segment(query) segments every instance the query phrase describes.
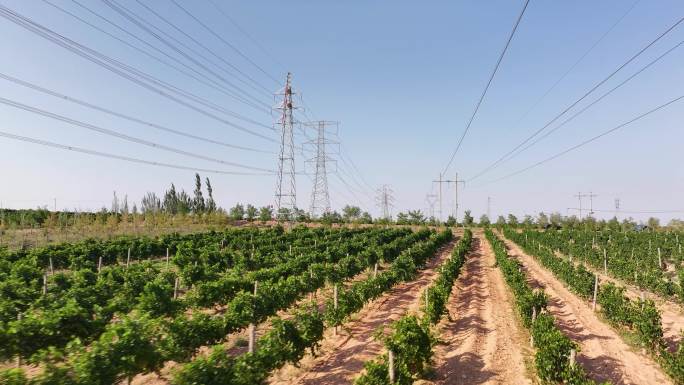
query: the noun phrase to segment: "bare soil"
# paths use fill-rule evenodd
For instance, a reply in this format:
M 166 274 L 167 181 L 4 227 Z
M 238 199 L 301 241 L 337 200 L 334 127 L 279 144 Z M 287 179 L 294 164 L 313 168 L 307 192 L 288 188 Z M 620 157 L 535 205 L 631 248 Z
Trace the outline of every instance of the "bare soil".
M 255 334 L 257 347 L 258 349 L 259 339 L 271 329 L 271 322 L 273 318 L 291 319 L 294 315 L 294 310 L 299 309 L 303 303 L 314 302 L 321 313 L 325 308 L 325 300 L 332 297 L 333 288 L 331 284 L 327 284 L 309 295 L 306 295 L 291 306 L 285 309 L 278 311 L 276 315 L 257 325 Z M 132 380 L 131 385 L 162 385 L 169 384 L 174 371 L 180 364 L 174 361 L 168 361 L 158 374 L 154 372 L 136 375 Z M 226 353 L 235 357 L 248 352 L 247 341 L 249 337 L 247 328 L 227 336 L 223 344 L 227 349 Z M 347 288 L 356 282 L 367 279 L 374 274 L 372 270 L 366 269 L 340 285 Z M 203 346 L 198 351 L 197 356 L 205 356 L 212 352 L 209 346 Z M 380 264 L 377 272 L 380 273 L 387 268 L 386 264 Z M 213 308 L 211 313 L 216 313 Z M 123 381 L 122 385 L 127 382 Z
M 447 307 L 449 314 L 438 326 L 439 339 L 443 342 L 435 348 L 435 372 L 432 379 L 422 383 L 439 384 L 532 384 L 533 373 L 526 369 L 525 360 L 530 361 L 533 354 L 529 346 L 529 336 L 522 326 L 514 308 L 514 299 L 504 280 L 502 273 L 495 265 L 495 259 L 492 248 L 479 232 L 473 240 L 473 245 L 461 273 L 454 286 Z
M 510 254 L 521 262 L 527 274 L 529 283 L 533 286 L 544 290 L 549 297 L 548 310 L 556 319 L 557 325 L 562 332 L 580 345 L 577 361 L 585 368 L 590 378 L 599 381 L 609 381 L 614 384 L 673 384 L 670 379 L 651 358 L 644 354 L 638 353 L 628 346 L 612 328 L 600 320 L 592 309 L 591 304 L 572 293 L 550 272 L 537 263 L 535 259 L 525 253 L 514 243 L 504 238 L 505 242 Z
M 603 270 L 598 270 L 585 264 L 585 266 L 588 270 L 598 275 L 601 282 L 611 282 L 626 289 L 625 294 L 631 299 L 635 300 L 641 298 L 642 293 L 645 299 L 650 299 L 654 301 L 661 315 L 664 338 L 670 350 L 674 351 L 678 345 L 682 338 L 682 330 L 684 330 L 684 309 L 681 304 L 647 291 L 643 291 L 637 287 L 603 273 Z M 568 258 L 561 254 L 560 257 Z
M 374 339 L 374 334 L 377 329 L 398 319 L 409 311 L 416 311 L 420 303 L 422 291 L 438 276 L 435 268 L 449 257 L 455 243 L 453 241 L 438 252 L 437 256 L 428 261 L 426 268 L 418 274 L 417 278 L 410 282 L 398 284 L 387 293 L 369 304 L 358 313 L 355 318 L 346 323 L 335 337 L 332 330 L 327 330 L 317 357 L 307 355 L 299 364 L 299 368 L 289 364 L 274 373 L 269 380 L 269 384 L 280 385 L 291 384 L 314 385 L 351 384 L 363 369 L 364 363 L 375 358 L 384 351 L 382 344 Z

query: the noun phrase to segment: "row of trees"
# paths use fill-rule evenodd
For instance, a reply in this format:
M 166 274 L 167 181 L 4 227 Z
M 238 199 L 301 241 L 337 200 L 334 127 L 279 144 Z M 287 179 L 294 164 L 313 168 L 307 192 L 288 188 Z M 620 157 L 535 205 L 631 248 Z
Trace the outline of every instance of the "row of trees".
M 190 214 L 188 213 L 198 214 L 211 213 L 219 210 L 213 196 L 213 190 L 209 178 L 204 179 L 208 198 L 204 198 L 202 190 L 202 183 L 199 174 L 195 174 L 195 187 L 192 197 L 182 189 L 179 193 L 173 183 L 163 196 L 163 200 L 158 197 L 154 192 L 148 192 L 143 198 L 141 204 L 141 209 L 142 213 L 155 213 L 162 212 L 173 215 L 178 214 Z
M 293 210 L 283 209 L 276 213 L 272 206 L 257 207 L 250 204 L 237 204 L 226 212 L 216 204 L 211 183 L 208 177 L 204 179 L 204 191 L 201 177 L 196 172 L 194 183 L 195 187 L 191 195 L 182 189 L 178 191 L 173 183 L 160 198 L 155 192 L 147 192 L 138 207 L 135 203 L 130 206 L 127 194 L 120 200 L 115 190 L 110 210 L 104 207 L 98 213 L 52 212 L 45 207 L 34 210 L 18 210 L 0 209 L 0 228 L 55 227 L 63 227 L 76 222 L 77 218 L 85 216 L 97 222 L 107 222 L 112 215 L 130 219 L 131 214 L 135 217 L 142 213 L 145 217 L 157 214 L 168 216 L 192 214 L 201 217 L 209 217 L 203 214 L 216 214 L 210 216 L 226 220 L 267 221 L 275 219 L 282 221 L 368 224 L 372 223 L 410 225 L 438 225 L 442 223 L 435 217 L 427 217 L 421 210 L 410 210 L 398 213 L 395 218 L 374 218 L 368 213 L 357 206 L 349 205 L 344 206 L 341 211 L 329 211 L 317 218 L 313 218 L 304 210 L 297 208 Z M 631 218 L 620 221 L 615 217 L 607 221 L 587 216 L 581 220 L 575 216 L 564 216 L 557 212 L 548 214 L 541 212 L 535 217 L 527 214 L 521 219 L 512 214 L 497 217 L 496 224 L 526 227 L 585 228 L 589 229 L 610 228 L 614 230 L 630 230 L 646 228 L 657 229 L 661 226 L 657 218 L 649 218 L 646 224 L 639 224 Z M 477 223 L 470 210 L 466 210 L 460 223 L 451 215 L 443 224 L 450 226 L 488 226 L 494 222 L 486 215 L 481 215 Z M 674 219 L 668 224 L 668 228 L 684 230 L 684 221 Z

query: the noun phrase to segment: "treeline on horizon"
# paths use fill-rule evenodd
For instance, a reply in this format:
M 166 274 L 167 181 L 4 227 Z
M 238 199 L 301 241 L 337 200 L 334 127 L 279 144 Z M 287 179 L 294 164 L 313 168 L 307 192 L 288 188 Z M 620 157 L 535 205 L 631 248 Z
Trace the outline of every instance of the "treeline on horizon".
M 7 229 L 46 227 L 67 227 L 79 220 L 83 222 L 106 223 L 114 217 L 118 221 L 127 222 L 136 219 L 154 217 L 192 216 L 196 219 L 228 224 L 232 221 L 260 221 L 264 222 L 272 220 L 302 222 L 375 224 L 471 226 L 508 225 L 516 226 L 568 228 L 581 227 L 598 229 L 605 228 L 627 231 L 631 230 L 658 229 L 662 227 L 658 218 L 651 217 L 645 222 L 638 222 L 631 218 L 620 221 L 615 217 L 609 220 L 601 220 L 588 216 L 581 220 L 576 216 L 564 216 L 557 212 L 548 214 L 541 212 L 535 217 L 527 215 L 519 219 L 515 215 L 499 216 L 495 222 L 484 214 L 476 222 L 469 209 L 465 211 L 461 223 L 452 216 L 442 223 L 434 217 L 428 217 L 420 210 L 410 210 L 398 213 L 395 218 L 374 218 L 366 211 L 357 206 L 345 205 L 340 212 L 334 211 L 323 213 L 320 217 L 314 218 L 304 210 L 297 208 L 291 210 L 284 208 L 276 213 L 273 206 L 257 206 L 239 203 L 227 210 L 218 206 L 214 198 L 214 193 L 209 177 L 205 178 L 204 185 L 199 174 L 195 174 L 194 189 L 191 194 L 182 189 L 179 192 L 174 183 L 160 196 L 153 192 L 146 193 L 139 204 L 129 202 L 128 197 L 119 198 L 115 190 L 110 208 L 102 207 L 98 212 L 60 211 L 50 211 L 46 206 L 33 209 L 0 209 L 0 228 Z M 684 230 L 684 221 L 674 218 L 664 228 Z M 203 190 L 203 184 L 206 192 L 206 197 Z

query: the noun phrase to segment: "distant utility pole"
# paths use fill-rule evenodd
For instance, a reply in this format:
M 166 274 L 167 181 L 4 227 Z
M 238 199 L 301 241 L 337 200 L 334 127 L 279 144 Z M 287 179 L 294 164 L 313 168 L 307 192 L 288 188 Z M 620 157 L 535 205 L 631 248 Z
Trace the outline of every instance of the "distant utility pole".
M 490 221 L 492 220 L 491 215 L 491 197 L 488 197 L 487 200 L 487 218 L 491 219 L 490 220 Z
M 590 191 L 588 194 L 579 192 L 576 196 L 575 194 L 574 197 L 578 198 L 579 204 L 579 219 L 582 220 L 582 198 L 586 198 L 586 197 L 590 198 L 590 206 L 589 215 L 590 215 L 594 214 L 593 209 L 593 198 L 599 196 Z
M 287 209 L 292 212 L 296 207 L 296 191 L 295 172 L 294 141 L 293 136 L 294 128 L 293 105 L 291 81 L 291 73 L 288 72 L 284 89 L 278 96 L 282 96 L 282 103 L 275 108 L 281 111 L 280 118 L 278 124 L 280 126 L 281 136 L 280 149 L 278 161 L 278 170 L 276 191 L 275 195 L 276 201 L 276 218 L 281 216 L 281 209 Z
M 593 207 L 593 198 L 599 196 L 595 194 L 592 193 L 594 192 L 590 192 L 588 195 L 588 196 L 590 199 L 590 210 L 589 215 L 593 215 L 594 214 Z
M 311 198 L 310 213 L 311 217 L 315 218 L 322 214 L 330 212 L 330 200 L 328 187 L 327 170 L 326 164 L 336 162 L 326 154 L 326 144 L 335 144 L 338 142 L 333 142 L 326 139 L 326 132 L 331 127 L 337 127 L 339 123 L 328 121 L 305 122 L 305 126 L 313 128 L 317 131 L 317 135 L 315 139 L 305 143 L 315 146 L 315 157 L 308 159 L 306 163 L 313 163 L 315 166 L 314 179 Z
M 439 183 L 439 220 L 443 222 L 442 188 L 442 184 L 445 183 L 449 184 L 453 183 L 455 187 L 454 215 L 457 222 L 458 212 L 458 184 L 462 182 L 465 187 L 465 181 L 458 179 L 458 173 L 455 174 L 455 180 L 448 180 L 442 179 L 442 174 L 440 173 L 438 180 L 434 180 L 433 183 Z
M 439 174 L 439 179 L 435 181 L 432 182 L 434 183 L 438 183 L 438 192 L 439 190 L 438 196 L 438 200 L 439 204 L 438 209 L 439 217 L 439 221 L 440 223 L 443 219 L 443 215 L 442 196 L 442 183 L 445 183 L 442 179 L 442 173 Z
M 391 218 L 391 211 L 390 211 L 394 201 L 393 192 L 388 185 L 384 185 L 379 189 L 377 191 L 378 195 L 377 199 L 377 203 L 381 210 L 383 218 L 390 220 Z
M 581 222 L 582 218 L 582 198 L 586 196 L 580 192 L 576 195 L 573 196 L 578 198 L 579 206 L 579 219 Z
M 617 217 L 619 213 L 620 207 L 620 200 L 619 198 L 615 198 L 615 216 Z

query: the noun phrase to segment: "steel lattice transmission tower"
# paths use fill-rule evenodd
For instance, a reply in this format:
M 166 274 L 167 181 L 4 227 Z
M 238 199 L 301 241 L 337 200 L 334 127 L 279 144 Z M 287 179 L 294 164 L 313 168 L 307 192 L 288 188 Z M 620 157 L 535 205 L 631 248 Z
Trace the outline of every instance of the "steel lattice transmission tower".
M 435 205 L 437 201 L 438 195 L 434 194 L 427 194 L 426 197 L 426 202 L 428 203 L 429 209 L 428 211 L 430 216 L 430 219 L 436 219 L 435 214 Z
M 285 85 L 282 91 L 275 95 L 282 96 L 282 102 L 275 108 L 281 112 L 278 123 L 281 133 L 280 151 L 278 161 L 278 166 L 277 183 L 275 195 L 276 201 L 276 217 L 282 217 L 281 209 L 288 209 L 291 213 L 296 207 L 295 157 L 294 156 L 295 152 L 293 135 L 294 129 L 293 105 L 291 81 L 291 73 L 288 72 Z
M 311 140 L 305 143 L 315 147 L 315 157 L 308 159 L 307 162 L 314 165 L 314 176 L 310 208 L 310 214 L 313 219 L 322 214 L 330 212 L 331 209 L 327 175 L 327 164 L 330 163 L 334 164 L 335 160 L 327 156 L 326 149 L 326 145 L 332 145 L 338 143 L 326 139 L 326 133 L 333 129 L 335 134 L 340 123 L 331 121 L 316 121 L 305 123 L 305 126 L 315 129 L 317 134 L 315 139 Z
M 393 192 L 388 185 L 384 185 L 379 189 L 377 191 L 378 195 L 377 199 L 377 203 L 381 210 L 383 218 L 389 220 L 391 219 L 391 210 L 394 201 Z

